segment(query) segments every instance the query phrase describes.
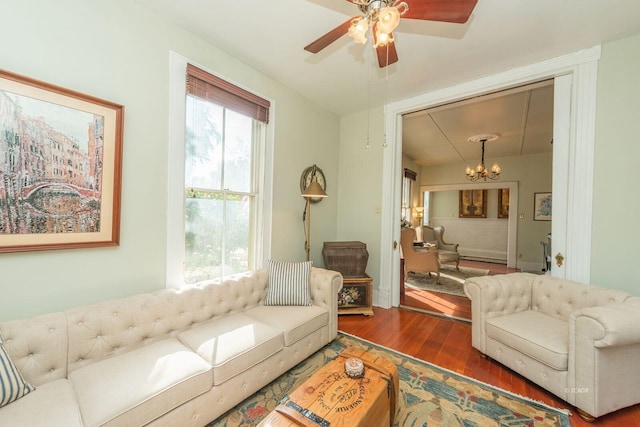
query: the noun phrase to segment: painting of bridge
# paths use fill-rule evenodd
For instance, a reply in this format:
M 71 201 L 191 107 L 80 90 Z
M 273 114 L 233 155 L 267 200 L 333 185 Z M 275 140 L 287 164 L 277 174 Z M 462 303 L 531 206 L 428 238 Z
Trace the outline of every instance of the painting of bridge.
M 38 237 L 59 236 L 78 234 L 95 235 L 113 234 L 114 215 L 120 213 L 114 211 L 114 189 L 119 202 L 119 172 L 114 174 L 114 166 L 121 167 L 120 155 L 114 157 L 114 135 L 121 145 L 121 109 L 115 114 L 102 114 L 103 108 L 91 109 L 77 108 L 73 102 L 59 103 L 33 95 L 31 90 L 13 91 L 13 81 L 4 87 L 0 78 L 0 252 L 3 237 L 33 237 L 39 242 Z M 119 134 L 114 134 L 113 129 L 106 138 L 109 144 L 105 145 L 105 124 L 113 128 L 113 116 L 119 119 Z M 73 98 L 77 93 L 45 85 L 46 89 L 54 88 Z M 79 107 L 93 104 L 80 102 Z M 77 237 L 69 240 L 77 244 Z M 105 164 L 105 154 L 109 165 Z M 9 246 L 16 247 L 13 241 Z M 108 172 L 105 178 L 105 166 Z M 109 221 L 103 224 L 106 217 Z

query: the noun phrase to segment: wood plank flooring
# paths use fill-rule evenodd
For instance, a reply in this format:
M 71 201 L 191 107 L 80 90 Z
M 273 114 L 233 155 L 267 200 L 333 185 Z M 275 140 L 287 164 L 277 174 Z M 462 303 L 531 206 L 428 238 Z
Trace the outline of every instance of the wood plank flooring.
M 410 308 L 420 310 L 426 312 L 455 318 L 465 320 L 471 320 L 471 305 L 470 300 L 465 297 L 417 289 L 409 287 L 405 287 L 405 294 L 400 296 L 400 305 L 406 308 Z M 518 271 L 505 265 L 500 264 L 461 260 L 460 265 L 466 267 L 485 269 L 489 270 L 489 275 L 508 273 Z M 448 263 L 447 264 L 454 265 L 454 263 Z
M 339 330 L 359 337 L 451 370 L 501 388 L 545 403 L 551 406 L 571 411 L 571 425 L 579 427 L 590 426 L 640 426 L 640 404 L 598 418 L 594 423 L 587 423 L 578 416 L 573 407 L 531 382 L 493 360 L 482 358 L 479 352 L 471 347 L 471 327 L 469 323 L 397 308 L 385 309 L 374 307 L 374 316 L 370 317 L 359 315 L 339 315 L 338 324 Z

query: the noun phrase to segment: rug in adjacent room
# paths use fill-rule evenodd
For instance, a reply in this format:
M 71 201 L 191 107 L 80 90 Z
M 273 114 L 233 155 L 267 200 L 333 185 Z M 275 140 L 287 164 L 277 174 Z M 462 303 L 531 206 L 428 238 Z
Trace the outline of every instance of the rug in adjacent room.
M 469 427 L 492 426 L 526 427 L 533 426 L 551 426 L 570 427 L 568 412 L 517 395 L 375 344 L 340 332 L 337 339 L 277 379 L 209 425 L 209 427 L 245 427 L 257 425 L 289 392 L 294 390 L 318 369 L 347 348 L 353 347 L 382 356 L 397 365 L 400 384 L 400 391 L 394 426 L 462 426 Z
M 431 275 L 420 273 L 409 273 L 404 286 L 430 291 L 432 291 L 461 296 L 465 296 L 463 286 L 464 282 L 467 278 L 479 276 L 484 276 L 489 274 L 489 270 L 460 266 L 458 271 L 453 265 L 442 265 L 440 272 L 440 284 L 436 283 L 436 276 L 433 272 Z

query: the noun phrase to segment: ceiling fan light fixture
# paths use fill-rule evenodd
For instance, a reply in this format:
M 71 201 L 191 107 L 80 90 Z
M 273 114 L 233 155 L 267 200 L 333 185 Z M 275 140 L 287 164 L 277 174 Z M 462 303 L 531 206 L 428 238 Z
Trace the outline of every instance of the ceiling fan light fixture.
M 392 33 L 386 33 L 380 30 L 378 25 L 376 23 L 375 30 L 375 35 L 374 40 L 375 42 L 373 47 L 376 48 L 381 46 L 385 46 L 389 43 L 393 42 L 393 38 L 391 34 Z
M 377 26 L 380 31 L 388 34 L 395 30 L 399 24 L 400 18 L 400 13 L 397 7 L 385 7 L 381 8 L 378 14 L 378 19 Z
M 368 21 L 364 18 L 360 18 L 352 21 L 348 31 L 349 36 L 358 44 L 365 44 L 367 41 L 366 34 L 369 28 Z

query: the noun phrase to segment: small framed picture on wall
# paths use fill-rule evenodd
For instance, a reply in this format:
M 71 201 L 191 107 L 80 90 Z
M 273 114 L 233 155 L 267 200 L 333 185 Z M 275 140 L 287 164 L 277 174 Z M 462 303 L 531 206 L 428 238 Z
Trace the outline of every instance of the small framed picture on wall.
M 543 193 L 534 193 L 534 220 L 539 221 L 552 221 L 552 192 L 545 192 Z

